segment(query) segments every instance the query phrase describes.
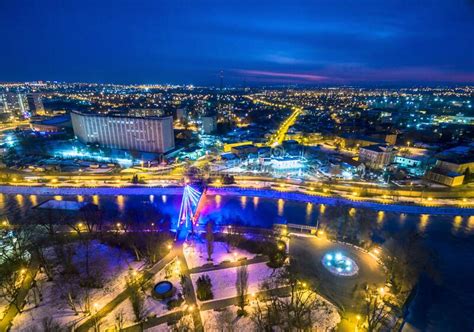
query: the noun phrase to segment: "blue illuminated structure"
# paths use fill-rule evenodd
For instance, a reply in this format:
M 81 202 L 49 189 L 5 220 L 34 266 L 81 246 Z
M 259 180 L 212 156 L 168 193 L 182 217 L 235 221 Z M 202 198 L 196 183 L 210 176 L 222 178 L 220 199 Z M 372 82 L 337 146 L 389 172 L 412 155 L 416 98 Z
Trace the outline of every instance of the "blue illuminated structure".
M 322 262 L 325 268 L 329 270 L 332 273 L 339 276 L 352 276 L 358 273 L 358 267 L 355 261 L 339 252 L 334 253 L 328 253 L 323 257 Z
M 189 185 L 186 185 L 184 188 L 182 201 L 179 214 L 178 221 L 177 234 L 176 232 L 177 239 L 185 239 L 189 233 L 193 233 L 194 227 L 198 220 L 199 208 L 199 204 L 201 200 L 202 193 L 193 188 Z

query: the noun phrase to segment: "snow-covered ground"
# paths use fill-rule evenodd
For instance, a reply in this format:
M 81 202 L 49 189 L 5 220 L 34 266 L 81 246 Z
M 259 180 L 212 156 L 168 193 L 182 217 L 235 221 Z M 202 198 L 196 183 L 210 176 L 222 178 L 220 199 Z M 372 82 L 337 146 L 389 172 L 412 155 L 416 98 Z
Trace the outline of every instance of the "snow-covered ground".
M 26 305 L 23 312 L 15 317 L 13 324 L 12 331 L 29 331 L 36 327 L 46 318 L 52 318 L 55 322 L 64 326 L 68 326 L 83 319 L 82 314 L 76 315 L 67 303 L 64 281 L 57 266 L 54 271 L 54 276 L 53 281 L 47 281 L 47 276 L 43 273 L 39 273 L 36 278 L 38 286 L 42 293 L 43 300 L 35 308 L 33 290 L 29 293 Z M 124 289 L 125 285 L 125 279 L 131 269 L 139 269 L 143 267 L 143 263 L 134 261 L 134 257 L 128 253 L 112 247 L 94 241 L 91 243 L 90 258 L 93 268 L 100 268 L 99 272 L 104 281 L 104 288 L 90 289 L 90 302 L 93 310 L 97 310 L 110 301 Z M 73 260 L 78 266 L 82 266 L 80 262 L 84 260 L 83 254 L 85 250 L 81 250 L 76 243 L 74 246 L 74 253 Z M 51 249 L 49 256 L 54 255 Z
M 116 325 L 117 321 L 116 319 L 119 314 L 122 314 L 123 320 L 123 327 L 126 327 L 135 324 L 135 318 L 129 298 L 117 306 L 116 308 L 100 321 L 100 328 L 106 330 L 104 329 L 112 328 Z M 167 280 L 171 282 L 176 289 L 176 293 L 174 294 L 182 293 L 182 289 L 180 283 L 180 275 L 178 260 L 174 260 L 170 263 L 153 277 L 151 284 L 152 287 L 160 281 Z M 167 310 L 167 301 L 169 300 L 159 301 L 151 296 L 151 289 L 146 293 L 145 304 L 145 309 L 147 316 L 151 317 L 154 316 L 160 316 L 180 309 L 181 308 L 176 308 L 171 311 Z M 163 328 L 169 328 L 164 324 Z M 161 330 L 165 332 L 169 330 Z
M 251 318 L 252 313 L 255 307 L 255 302 L 245 307 L 248 314 L 246 317 L 238 317 L 237 314 L 238 306 L 230 306 L 220 311 L 210 310 L 200 312 L 205 331 L 258 331 L 258 330 Z M 312 331 L 330 331 L 335 330 L 341 319 L 336 307 L 322 298 L 318 296 L 319 305 L 318 309 L 312 311 L 312 318 L 313 324 Z
M 209 263 L 217 265 L 225 261 L 232 262 L 244 258 L 250 259 L 256 256 L 244 250 L 238 248 L 234 248 L 230 249 L 225 242 L 214 242 L 214 247 L 212 257 L 212 261 L 208 261 L 207 249 L 207 245 L 205 241 L 201 243 L 201 242 L 194 241 L 192 245 L 187 246 L 184 250 L 184 254 L 186 259 L 187 264 L 190 269 L 202 266 Z
M 213 300 L 229 298 L 237 296 L 236 285 L 237 267 L 192 274 L 191 279 L 197 289 L 196 282 L 199 277 L 206 274 L 210 277 L 212 284 L 212 289 L 214 297 Z M 266 265 L 266 263 L 248 264 L 248 293 L 250 294 L 258 291 L 259 287 L 262 283 L 278 273 Z

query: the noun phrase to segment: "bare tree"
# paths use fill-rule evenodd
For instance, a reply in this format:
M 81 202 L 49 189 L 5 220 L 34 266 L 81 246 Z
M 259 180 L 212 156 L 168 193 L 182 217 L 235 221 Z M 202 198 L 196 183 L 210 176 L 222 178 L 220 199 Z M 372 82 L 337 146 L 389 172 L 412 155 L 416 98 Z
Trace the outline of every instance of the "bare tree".
M 308 285 L 297 280 L 296 276 L 290 268 L 273 280 L 267 281 L 262 286 L 262 290 L 267 292 L 268 298 L 261 302 L 257 299 L 256 309 L 252 313 L 251 318 L 258 328 L 264 331 L 272 331 L 274 327 L 278 326 L 284 330 L 310 330 L 314 324 L 312 314 L 312 312 L 322 305 L 321 301 L 318 299 L 317 294 L 308 288 Z M 280 298 L 276 291 L 271 290 L 282 285 L 289 285 L 289 297 L 285 298 Z
M 207 253 L 208 257 L 207 260 L 210 261 L 212 260 L 212 256 L 214 249 L 214 240 L 213 227 L 213 223 L 212 221 L 208 221 L 206 225 L 206 235 Z
M 244 315 L 246 314 L 245 310 L 247 291 L 248 293 L 248 271 L 246 263 L 237 269 L 236 283 L 236 287 L 238 299 L 238 304 L 239 308 L 238 315 Z
M 226 308 L 225 309 L 221 311 L 218 315 L 217 319 L 218 325 L 217 327 L 211 327 L 215 329 L 219 327 L 224 331 L 227 332 L 234 332 L 235 330 L 235 326 L 234 328 L 235 322 L 235 318 L 232 313 L 231 311 Z
M 119 312 L 115 314 L 115 326 L 117 331 L 121 331 L 123 329 L 125 321 L 124 313 L 123 310 L 120 310 Z
M 367 331 L 371 332 L 374 331 L 379 331 L 383 327 L 384 323 L 390 315 L 390 308 L 386 299 L 382 293 L 374 286 L 368 286 L 366 289 L 364 296 L 365 296 L 365 311 L 367 327 Z
M 127 278 L 127 288 L 130 294 L 130 300 L 135 318 L 136 322 L 140 323 L 144 321 L 147 315 L 147 311 L 145 307 L 145 297 L 143 293 L 144 286 L 144 280 L 143 276 L 131 274 Z
M 435 268 L 434 257 L 431 251 L 426 247 L 420 234 L 416 233 L 401 233 L 388 240 L 384 246 L 384 252 L 382 258 L 388 269 L 390 283 L 392 284 L 392 290 L 402 302 L 405 299 L 418 281 L 421 273 L 426 273 L 437 280 L 438 276 L 438 272 Z
M 4 264 L 0 265 L 0 297 L 7 301 L 9 305 L 13 304 L 20 313 L 22 309 L 21 306 L 17 303 L 16 298 L 18 294 L 20 287 L 22 279 L 22 274 L 18 270 L 19 266 L 8 263 L 8 265 Z
M 53 331 L 57 332 L 66 331 L 66 329 L 64 328 L 57 322 L 51 317 L 45 317 L 41 322 L 41 330 L 39 331 Z
M 191 332 L 195 330 L 194 327 L 192 315 L 188 314 L 189 315 L 183 315 L 176 323 L 176 324 L 171 327 L 171 331 L 176 332 Z

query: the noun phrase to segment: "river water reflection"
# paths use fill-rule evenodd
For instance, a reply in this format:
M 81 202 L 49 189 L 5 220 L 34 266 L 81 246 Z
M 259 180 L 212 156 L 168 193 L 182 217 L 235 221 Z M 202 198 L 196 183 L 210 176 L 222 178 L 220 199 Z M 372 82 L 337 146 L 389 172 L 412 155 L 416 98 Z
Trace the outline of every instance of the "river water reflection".
M 458 216 L 405 214 L 379 211 L 375 214 L 376 232 L 379 236 L 406 230 L 416 230 L 423 234 L 427 242 L 437 255 L 439 270 L 442 276 L 442 286 L 436 286 L 427 281 L 423 282 L 412 308 L 412 313 L 409 320 L 422 330 L 456 331 L 471 330 L 474 326 L 474 284 L 473 280 L 474 272 L 474 216 L 467 217 Z M 277 199 L 277 200 L 254 197 L 238 196 L 206 196 L 206 203 L 201 213 L 201 221 L 212 219 L 217 223 L 239 223 L 243 225 L 270 228 L 275 221 L 284 219 L 291 223 L 310 225 L 316 225 L 319 214 L 330 213 L 334 206 Z M 49 199 L 85 201 L 97 204 L 103 212 L 105 219 L 114 222 L 124 219 L 132 211 L 140 211 L 145 214 L 147 220 L 153 219 L 155 215 L 168 215 L 174 223 L 177 220 L 181 197 L 177 195 L 117 196 L 58 196 L 52 197 L 29 195 L 10 195 L 0 194 L 0 213 L 9 217 L 10 222 L 23 222 L 36 210 L 30 208 Z M 358 213 L 361 208 L 352 208 L 349 213 Z

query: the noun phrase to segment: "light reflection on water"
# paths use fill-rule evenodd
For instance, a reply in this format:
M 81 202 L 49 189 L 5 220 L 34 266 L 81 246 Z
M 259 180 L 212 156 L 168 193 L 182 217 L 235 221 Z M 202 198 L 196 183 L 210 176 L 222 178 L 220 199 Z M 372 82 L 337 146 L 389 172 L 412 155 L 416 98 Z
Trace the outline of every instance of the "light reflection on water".
M 307 203 L 306 204 L 306 217 L 305 215 L 306 224 L 310 224 L 311 222 L 312 211 L 313 209 L 313 204 L 309 202 Z
M 453 220 L 452 227 L 452 233 L 455 234 L 460 230 L 463 220 L 462 216 L 455 216 Z
M 30 200 L 32 206 L 36 206 L 37 204 L 37 196 L 35 195 L 31 195 L 29 196 Z
M 349 209 L 349 213 L 348 211 L 350 217 L 355 217 L 357 211 L 356 208 L 353 207 Z
M 474 230 L 474 216 L 470 216 L 468 219 L 467 225 L 467 229 L 469 233 L 472 233 Z
M 240 201 L 241 199 L 241 206 L 244 211 L 246 209 L 247 201 L 247 197 L 245 196 L 241 196 Z
M 278 216 L 283 217 L 284 213 L 284 210 L 285 202 L 282 198 L 278 199 Z
M 17 203 L 18 201 L 18 206 L 21 208 L 23 208 L 24 204 L 24 199 L 23 195 L 19 194 L 17 194 L 16 197 Z
M 326 209 L 326 205 L 324 204 L 320 204 L 319 212 L 321 216 L 322 215 L 324 214 Z
M 379 226 L 383 224 L 385 218 L 385 214 L 384 211 L 378 211 L 377 216 L 377 223 Z
M 125 211 L 125 207 L 124 196 L 122 195 L 118 195 L 117 197 L 117 201 L 118 211 L 119 209 L 120 213 L 123 213 Z
M 260 197 L 253 197 L 253 201 L 254 209 L 256 210 L 258 208 L 259 198 Z
M 100 200 L 98 195 L 94 195 L 93 194 L 92 199 L 93 204 L 98 205 L 100 208 Z
M 427 214 L 423 214 L 419 216 L 421 217 L 420 218 L 418 226 L 418 230 L 422 233 L 425 231 L 429 221 L 430 217 L 431 216 Z
M 400 226 L 402 226 L 403 227 L 405 223 L 407 215 L 405 213 L 401 213 L 399 216 L 399 220 Z
M 221 197 L 220 195 L 216 195 L 215 198 L 216 208 L 219 209 L 220 209 L 221 201 Z

